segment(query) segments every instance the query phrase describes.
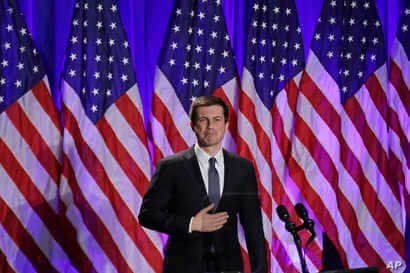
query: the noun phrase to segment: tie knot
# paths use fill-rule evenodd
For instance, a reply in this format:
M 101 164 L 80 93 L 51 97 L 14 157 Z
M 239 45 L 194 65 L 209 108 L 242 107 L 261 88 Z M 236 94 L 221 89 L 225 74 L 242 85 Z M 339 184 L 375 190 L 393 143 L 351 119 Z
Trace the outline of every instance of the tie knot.
M 212 157 L 209 159 L 209 161 L 210 167 L 214 167 L 215 166 L 216 158 Z

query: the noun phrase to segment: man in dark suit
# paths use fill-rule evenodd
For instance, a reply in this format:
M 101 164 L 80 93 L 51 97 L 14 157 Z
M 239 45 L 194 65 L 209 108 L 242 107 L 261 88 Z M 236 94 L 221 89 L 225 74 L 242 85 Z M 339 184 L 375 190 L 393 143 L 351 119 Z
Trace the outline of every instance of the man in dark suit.
M 161 160 L 152 179 L 151 185 L 144 197 L 139 217 L 140 223 L 145 227 L 169 234 L 169 238 L 165 248 L 164 267 L 164 273 L 240 272 L 244 271 L 237 231 L 237 214 L 244 229 L 247 247 L 249 251 L 252 272 L 267 273 L 267 262 L 260 207 L 257 190 L 257 184 L 254 169 L 250 161 L 222 149 L 221 143 L 228 126 L 228 119 L 229 111 L 227 106 L 221 99 L 211 96 L 204 96 L 195 99 L 192 104 L 190 112 L 191 126 L 197 137 L 197 143 L 191 148 Z

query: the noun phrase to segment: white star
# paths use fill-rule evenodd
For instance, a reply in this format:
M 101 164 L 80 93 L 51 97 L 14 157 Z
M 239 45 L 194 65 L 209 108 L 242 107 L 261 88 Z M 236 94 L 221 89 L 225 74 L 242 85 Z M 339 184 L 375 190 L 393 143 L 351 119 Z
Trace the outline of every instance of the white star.
M 355 1 L 354 0 L 351 4 L 352 9 L 353 8 L 356 8 L 356 4 L 357 5 Z
M 1 64 L 3 67 L 3 68 L 8 66 L 8 61 L 4 59 L 3 60 Z
M 181 9 L 177 9 L 176 12 L 177 15 L 182 15 L 182 13 Z
M 329 51 L 327 54 L 328 59 L 329 58 L 333 58 L 334 55 L 332 51 Z
M 272 43 L 272 47 L 276 47 L 277 44 L 275 39 L 274 41 L 273 39 Z
M 112 77 L 112 73 L 108 73 L 107 76 L 108 79 L 111 80 L 112 80 L 113 76 Z
M 403 25 L 401 28 L 403 32 L 407 32 L 408 30 L 408 26 L 407 25 Z
M 260 42 L 261 45 L 264 46 L 266 45 L 266 40 L 264 39 L 263 38 Z
M 225 69 L 226 71 L 225 67 L 221 66 L 219 69 L 219 71 L 221 74 L 226 72 Z
M 5 78 L 1 78 L 0 81 L 0 85 L 5 85 L 6 83 L 6 79 Z
M 216 33 L 215 31 L 211 33 L 211 37 L 214 39 L 217 38 L 217 31 Z
M 285 12 L 287 14 L 285 15 L 290 15 L 291 13 L 291 9 L 287 8 Z
M 185 85 L 188 83 L 187 77 L 186 79 L 185 77 L 181 79 L 182 84 Z
M 285 41 L 282 46 L 285 48 L 288 48 L 288 43 L 289 42 Z
M 345 85 L 342 89 L 342 90 L 345 94 L 347 91 L 347 87 Z
M 208 81 L 204 81 L 204 88 L 208 88 L 209 86 L 209 82 Z
M 362 23 L 364 27 L 367 27 L 368 23 L 367 19 L 366 21 L 365 19 Z
M 259 10 L 259 6 L 256 2 L 253 7 L 253 8 L 255 11 Z
M 0 103 L 4 102 L 4 97 L 2 96 L 0 96 Z
M 124 74 L 121 75 L 121 80 L 124 82 L 128 80 L 128 76 Z
M 315 40 L 317 40 L 321 39 L 320 34 L 318 33 L 316 33 L 314 37 Z
M 253 43 L 251 44 L 256 44 L 256 38 L 252 38 L 251 42 Z
M 372 41 L 372 42 L 375 46 L 378 42 L 378 38 L 374 38 Z
M 192 45 L 188 44 L 185 49 L 188 51 L 192 50 L 191 49 L 191 46 Z
M 193 17 L 195 16 L 195 12 L 192 10 L 191 9 L 190 16 Z
M 100 72 L 95 72 L 93 76 L 94 76 L 95 79 L 99 79 L 100 77 Z
M 264 30 L 267 26 L 266 22 L 262 22 L 261 26 Z
M 96 54 L 95 60 L 97 63 L 101 61 L 101 56 L 97 55 Z
M 334 39 L 334 35 L 332 34 L 331 33 L 328 37 L 329 41 L 333 41 Z
M 349 76 L 350 75 L 350 71 L 349 70 L 345 70 L 343 73 L 345 77 Z
M 360 55 L 360 60 L 363 61 L 365 60 L 365 55 L 363 54 Z
M 362 44 L 365 44 L 366 42 L 366 37 L 363 37 L 361 40 Z
M 282 58 L 281 61 L 282 66 L 283 65 L 287 64 L 287 59 L 286 58 Z
M 355 21 L 352 17 L 349 21 L 349 23 L 351 26 L 355 24 Z
M 92 94 L 95 96 L 99 94 L 99 90 L 96 88 L 95 87 L 92 91 Z
M 18 80 L 13 84 L 18 88 L 22 86 L 22 82 Z
M 88 25 L 88 21 L 85 20 L 83 23 L 84 27 L 87 27 Z
M 196 46 L 195 50 L 198 54 L 199 53 L 202 51 L 202 47 L 198 45 L 199 46 Z
M 106 96 L 111 96 L 112 95 L 112 91 L 108 89 L 106 91 Z
M 229 56 L 229 52 L 224 50 L 222 54 L 223 57 L 225 58 Z
M 193 28 L 191 27 L 188 28 L 188 33 L 191 34 L 193 33 Z
M 116 5 L 112 5 L 111 10 L 112 12 L 116 12 L 117 10 L 117 6 Z
M 187 60 L 184 64 L 184 66 L 187 70 L 190 66 L 190 65 L 188 61 Z
M 203 30 L 199 28 L 197 31 L 197 34 L 200 36 L 204 35 L 203 34 Z
M 297 59 L 293 59 L 292 62 L 292 66 L 297 66 L 298 64 L 298 63 Z
M 11 48 L 11 44 L 7 42 L 4 44 L 5 51 L 6 50 L 7 50 Z
M 333 17 L 332 16 L 329 20 L 330 25 L 331 24 L 335 24 L 336 23 L 336 19 Z
M 351 58 L 351 54 L 349 51 L 345 56 L 346 59 L 351 59 L 352 57 Z
M 18 69 L 20 70 L 24 69 L 24 64 L 20 62 L 19 62 L 17 66 Z
M 85 3 L 84 5 L 84 9 L 87 10 L 88 8 L 88 3 Z
M 226 41 L 229 41 L 230 39 L 228 34 L 226 34 L 224 38 Z
M 125 41 L 123 44 L 124 47 L 127 48 L 129 47 L 129 45 L 128 41 Z
M 13 30 L 13 26 L 11 25 L 7 25 L 6 28 L 7 31 L 9 32 Z
M 381 27 L 379 26 L 381 25 L 379 21 L 376 21 L 374 25 L 377 27 Z
M 253 20 L 252 26 L 256 28 L 258 26 L 258 22 L 255 20 L 254 22 Z
M 122 60 L 123 65 L 125 65 L 129 64 L 129 59 L 124 57 Z
M 109 63 L 113 63 L 114 61 L 114 57 L 113 56 L 109 56 L 108 61 L 109 59 Z
M 282 74 L 278 77 L 280 81 L 283 81 L 284 79 L 284 75 Z
M 23 36 L 27 34 L 27 30 L 24 28 L 23 27 L 20 31 L 21 35 Z
M 284 28 L 285 31 L 288 32 L 289 32 L 290 28 L 289 30 L 289 25 L 286 25 Z
M 202 19 L 205 17 L 205 14 L 202 12 L 200 12 L 198 16 L 201 20 Z
M 196 86 L 200 85 L 199 84 L 198 80 L 194 79 L 192 82 L 192 85 L 196 87 Z
M 213 18 L 214 22 L 219 22 L 220 18 L 219 16 L 214 16 Z
M 178 43 L 174 42 L 171 44 L 171 48 L 174 50 L 178 48 L 177 44 Z
M 102 26 L 103 26 L 101 21 L 98 21 L 96 25 L 97 29 L 100 30 L 98 29 L 102 28 Z
M 262 72 L 258 74 L 258 77 L 260 80 L 264 78 L 264 72 L 263 74 Z
M 175 65 L 175 60 L 174 59 L 170 59 L 169 62 L 168 62 L 171 67 L 174 65 Z
M 359 78 L 362 78 L 363 74 L 362 70 L 361 72 L 360 70 L 357 75 Z
M 180 31 L 180 27 L 176 25 L 173 27 L 174 32 L 176 33 Z
M 20 52 L 23 53 L 25 52 L 26 48 L 23 46 L 19 48 Z
M 103 9 L 103 7 L 100 3 L 97 8 L 100 13 Z
M 374 61 L 376 60 L 376 55 L 372 54 L 374 55 L 371 55 L 371 60 Z
M 83 40 L 83 43 L 86 44 L 87 44 L 87 40 L 86 36 Z
M 408 9 L 405 9 L 405 13 L 406 15 L 410 15 L 410 9 L 406 8 Z
M 296 50 L 300 49 L 301 45 L 300 43 L 295 43 L 294 47 L 295 49 Z
M 348 39 L 349 42 L 353 42 L 354 39 L 353 36 L 349 36 Z
M 74 36 L 71 38 L 71 42 L 74 44 L 78 42 L 78 40 L 76 36 Z
M 99 37 L 96 41 L 97 46 L 98 45 L 101 45 L 102 43 L 102 41 Z
M 272 26 L 272 28 L 274 31 L 278 29 L 278 24 L 274 23 Z
M 38 66 L 34 66 L 33 69 L 34 74 L 35 73 L 39 72 L 39 70 Z
M 330 5 L 333 7 L 336 7 L 336 1 L 331 1 Z
M 98 109 L 97 105 L 92 105 L 91 110 L 91 111 L 95 113 L 96 111 L 97 113 Z
M 113 21 L 110 25 L 110 26 L 113 31 L 116 27 L 116 23 L 114 22 Z
M 10 13 L 8 14 L 12 14 L 14 10 L 12 9 L 14 8 L 9 8 L 6 10 Z
M 194 67 L 196 70 L 200 69 L 200 64 L 196 62 L 194 65 Z
M 263 63 L 267 60 L 265 60 L 265 56 L 261 56 L 259 59 L 261 63 Z
M 280 8 L 279 7 L 275 7 L 273 10 L 275 14 L 278 14 L 280 12 Z
M 210 70 L 211 72 L 212 66 L 208 64 L 207 64 L 205 68 L 207 72 L 208 71 L 209 72 Z
M 109 46 L 111 46 L 115 45 L 115 40 L 111 39 L 109 41 Z
M 76 76 L 76 71 L 74 70 L 70 70 L 69 75 L 72 77 Z

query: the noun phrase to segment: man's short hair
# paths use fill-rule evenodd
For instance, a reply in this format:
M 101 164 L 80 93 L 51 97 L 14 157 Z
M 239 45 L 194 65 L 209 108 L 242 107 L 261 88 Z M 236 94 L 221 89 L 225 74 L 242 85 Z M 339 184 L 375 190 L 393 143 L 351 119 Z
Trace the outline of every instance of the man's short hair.
M 227 105 L 221 98 L 214 96 L 202 96 L 195 98 L 192 103 L 190 109 L 189 114 L 191 122 L 194 124 L 197 119 L 197 108 L 199 107 L 217 105 L 221 106 L 223 109 L 223 113 L 225 121 L 226 122 L 228 122 L 229 118 L 229 109 Z

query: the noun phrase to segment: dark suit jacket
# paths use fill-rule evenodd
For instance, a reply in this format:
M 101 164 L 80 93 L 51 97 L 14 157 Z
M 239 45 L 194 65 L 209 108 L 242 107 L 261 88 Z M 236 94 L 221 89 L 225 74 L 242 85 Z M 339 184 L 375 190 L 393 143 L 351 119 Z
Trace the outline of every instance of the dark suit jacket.
M 164 267 L 164 273 L 199 273 L 204 271 L 204 258 L 208 244 L 213 244 L 217 260 L 218 268 L 222 271 L 243 271 L 243 264 L 237 232 L 237 214 L 244 230 L 252 268 L 252 272 L 267 273 L 266 249 L 263 233 L 260 206 L 257 191 L 257 185 L 253 165 L 247 160 L 224 150 L 224 162 L 225 168 L 224 189 L 216 211 L 225 211 L 229 213 L 228 222 L 220 230 L 210 233 L 202 233 L 198 232 L 188 233 L 190 220 L 198 212 L 209 204 L 208 198 L 195 153 L 193 147 L 187 150 L 161 160 L 152 179 L 150 187 L 144 197 L 139 217 L 140 223 L 144 226 L 170 235 L 165 248 Z

